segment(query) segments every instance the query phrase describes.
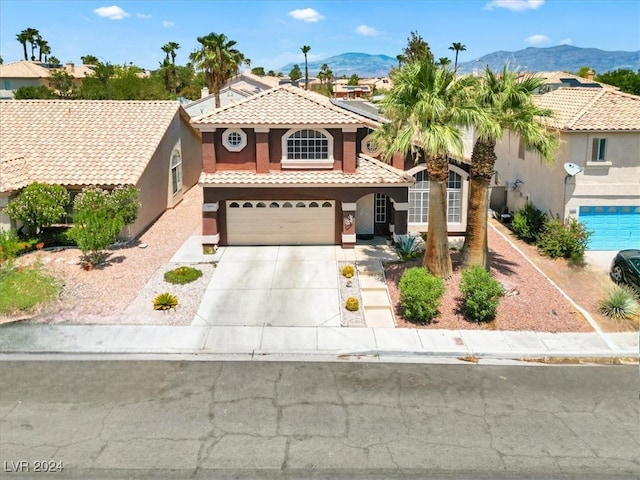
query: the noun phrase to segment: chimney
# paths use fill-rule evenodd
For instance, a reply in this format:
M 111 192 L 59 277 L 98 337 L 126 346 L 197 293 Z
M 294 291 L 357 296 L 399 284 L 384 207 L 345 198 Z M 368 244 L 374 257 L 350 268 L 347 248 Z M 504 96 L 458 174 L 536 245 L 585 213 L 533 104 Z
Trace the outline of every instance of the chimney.
M 208 87 L 203 87 L 201 90 L 201 98 L 205 98 L 205 97 L 209 96 L 209 91 Z
M 590 81 L 593 81 L 595 72 L 593 70 L 589 69 L 586 73 L 586 79 Z
M 70 74 L 73 74 L 74 72 L 74 63 L 72 62 L 67 62 L 65 66 L 65 71 Z

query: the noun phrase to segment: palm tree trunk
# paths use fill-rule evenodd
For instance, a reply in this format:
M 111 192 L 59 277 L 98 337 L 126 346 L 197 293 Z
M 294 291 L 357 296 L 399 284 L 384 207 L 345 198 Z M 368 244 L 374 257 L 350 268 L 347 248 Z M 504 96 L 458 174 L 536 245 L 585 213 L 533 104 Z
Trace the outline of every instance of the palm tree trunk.
M 433 275 L 443 278 L 449 278 L 452 274 L 452 264 L 449 252 L 446 208 L 447 204 L 446 197 L 446 181 L 433 180 L 430 180 L 427 242 L 423 264 Z
M 464 269 L 475 265 L 480 266 L 488 270 L 490 263 L 487 238 L 487 227 L 489 184 L 492 177 L 496 159 L 495 150 L 495 140 L 483 140 L 479 138 L 475 143 L 471 158 L 470 187 L 469 204 L 467 214 L 467 223 L 465 240 L 462 251 L 462 265 Z
M 430 181 L 427 242 L 423 264 L 433 275 L 443 278 L 449 278 L 452 274 L 452 264 L 449 252 L 447 222 L 447 185 L 449 165 L 447 157 L 443 155 L 427 156 L 426 163 Z
M 470 181 L 470 190 L 467 217 L 467 229 L 462 254 L 462 267 L 467 268 L 476 265 L 488 270 L 490 262 L 488 252 L 487 229 L 488 197 L 489 190 L 488 185 L 483 179 L 473 177 Z

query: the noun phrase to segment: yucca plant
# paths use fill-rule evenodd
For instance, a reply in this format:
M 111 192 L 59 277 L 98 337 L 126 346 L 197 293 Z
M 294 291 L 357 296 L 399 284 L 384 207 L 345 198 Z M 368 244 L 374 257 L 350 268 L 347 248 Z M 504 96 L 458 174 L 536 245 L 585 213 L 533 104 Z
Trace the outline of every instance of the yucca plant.
M 178 298 L 174 295 L 166 292 L 158 295 L 153 299 L 153 306 L 154 310 L 160 310 L 164 311 L 168 310 L 172 308 L 175 309 L 178 304 Z
M 629 319 L 637 315 L 640 308 L 635 292 L 629 287 L 625 285 L 616 285 L 599 304 L 600 312 L 604 315 L 615 320 L 622 320 Z

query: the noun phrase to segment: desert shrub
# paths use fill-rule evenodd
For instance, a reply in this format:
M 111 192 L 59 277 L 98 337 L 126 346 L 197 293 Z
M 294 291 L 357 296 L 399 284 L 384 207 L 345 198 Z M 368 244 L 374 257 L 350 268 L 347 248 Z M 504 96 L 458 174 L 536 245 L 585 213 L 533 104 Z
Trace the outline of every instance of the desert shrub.
M 491 320 L 495 317 L 500 298 L 504 292 L 502 285 L 487 271 L 481 267 L 474 265 L 471 269 L 462 271 L 462 279 L 459 287 L 463 298 L 463 312 L 466 317 L 474 321 L 479 322 Z
M 606 316 L 615 320 L 620 320 L 629 319 L 638 314 L 640 307 L 635 292 L 629 287 L 625 285 L 616 285 L 598 305 L 601 313 Z
M 407 261 L 415 258 L 420 254 L 417 250 L 416 237 L 410 235 L 406 235 L 399 238 L 398 243 L 397 249 L 400 256 L 404 261 Z
M 75 241 L 85 257 L 92 263 L 97 264 L 101 263 L 105 257 L 104 250 L 115 241 L 120 230 L 129 222 L 135 220 L 139 205 L 137 201 L 137 189 L 130 187 L 119 187 L 110 192 L 95 186 L 89 186 L 76 196 L 74 203 L 74 225 L 68 233 L 69 237 Z
M 428 323 L 436 316 L 445 291 L 444 281 L 428 272 L 424 267 L 414 267 L 405 270 L 399 282 L 400 298 L 400 304 L 404 317 L 408 320 L 423 323 Z
M 351 265 L 347 265 L 342 268 L 342 275 L 346 278 L 351 278 L 354 276 L 355 272 L 355 268 Z
M 165 292 L 158 295 L 153 299 L 153 306 L 154 310 L 160 310 L 164 311 L 168 310 L 172 308 L 175 309 L 178 304 L 178 298 L 174 295 Z
M 537 245 L 544 255 L 554 258 L 563 258 L 571 260 L 574 264 L 582 264 L 584 259 L 584 253 L 586 249 L 591 232 L 587 231 L 581 223 L 576 218 L 571 218 L 567 224 L 562 223 L 559 218 L 551 218 L 546 221 L 543 229 L 539 236 Z
M 69 194 L 65 188 L 59 185 L 50 185 L 38 183 L 32 183 L 22 190 L 22 192 L 5 207 L 4 213 L 14 220 L 20 220 L 30 233 L 37 233 L 43 226 L 47 226 L 57 222 L 62 218 L 66 211 L 65 209 L 70 200 Z
M 350 311 L 357 311 L 359 308 L 359 302 L 357 298 L 353 297 L 348 297 L 345 305 L 346 309 Z
M 182 266 L 172 270 L 168 271 L 164 274 L 164 279 L 168 282 L 174 284 L 183 284 L 190 283 L 196 280 L 202 276 L 202 271 L 198 269 L 186 266 Z
M 535 243 L 544 226 L 547 215 L 535 207 L 532 203 L 528 202 L 524 207 L 516 212 L 511 223 L 511 229 L 517 237 L 528 243 Z

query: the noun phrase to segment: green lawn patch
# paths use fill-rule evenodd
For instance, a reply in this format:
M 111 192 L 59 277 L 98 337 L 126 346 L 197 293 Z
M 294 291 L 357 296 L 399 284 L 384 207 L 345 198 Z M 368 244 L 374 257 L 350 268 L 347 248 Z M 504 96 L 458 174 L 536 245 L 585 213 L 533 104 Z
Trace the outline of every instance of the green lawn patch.
M 43 273 L 41 266 L 35 265 L 26 267 L 12 268 L 7 264 L 0 266 L 0 314 L 7 315 L 18 312 L 26 312 L 37 306 L 46 304 L 58 297 L 62 287 L 62 282 Z

